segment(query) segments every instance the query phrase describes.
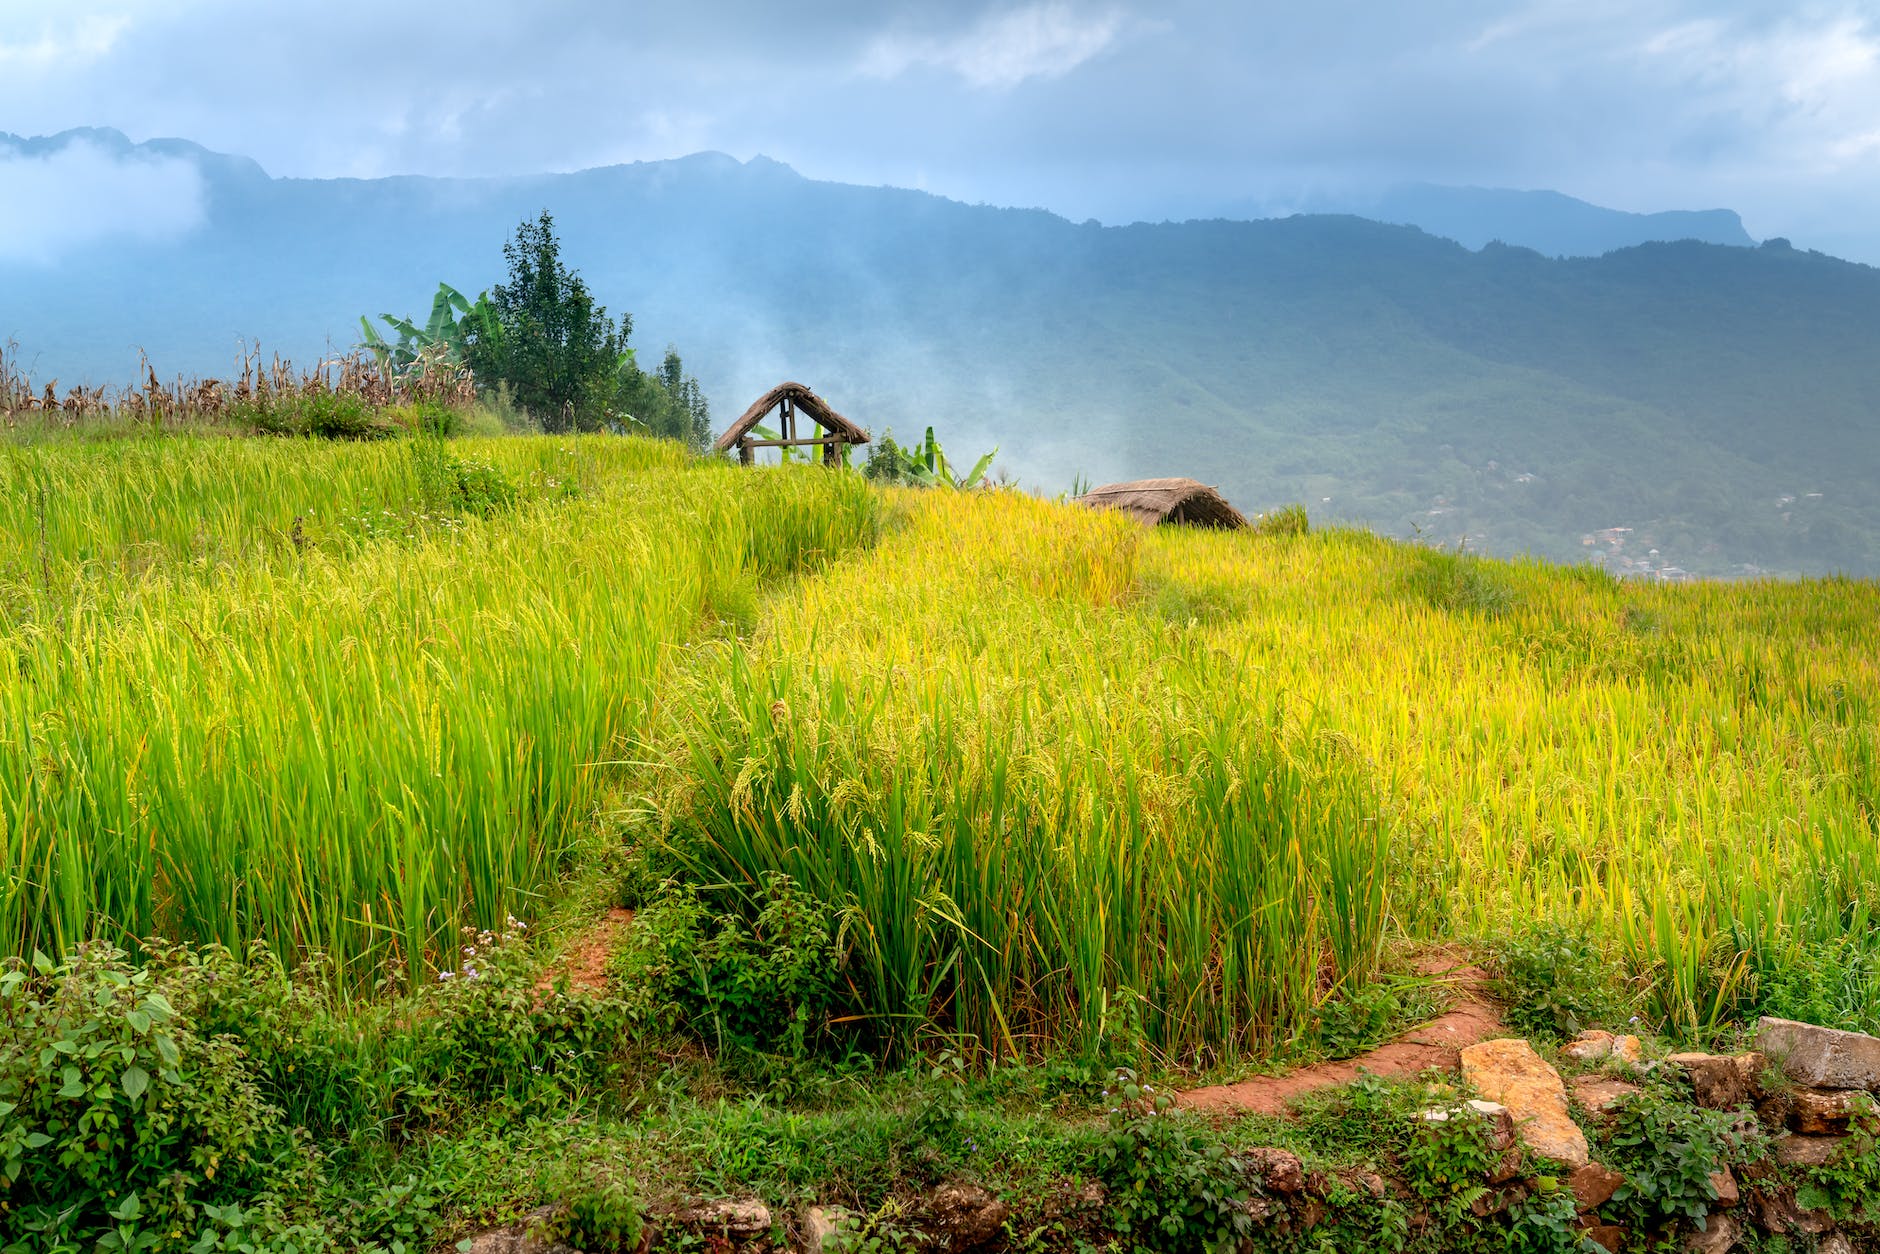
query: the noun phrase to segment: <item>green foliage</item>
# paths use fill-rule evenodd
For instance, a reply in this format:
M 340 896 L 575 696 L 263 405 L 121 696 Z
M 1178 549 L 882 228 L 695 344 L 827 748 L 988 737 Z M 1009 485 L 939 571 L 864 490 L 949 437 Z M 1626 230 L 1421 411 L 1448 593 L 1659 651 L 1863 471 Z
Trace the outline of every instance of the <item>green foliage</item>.
M 1417 563 L 1407 577 L 1407 585 L 1413 594 L 1444 611 L 1471 614 L 1490 619 L 1506 616 L 1517 605 L 1517 594 L 1507 578 L 1505 568 L 1470 554 L 1419 549 Z
M 1854 1031 L 1870 1032 L 1880 1029 L 1880 952 L 1871 947 L 1871 934 L 1828 935 L 1813 944 L 1787 946 L 1766 953 L 1757 977 L 1752 1012 Z
M 418 498 L 427 512 L 445 515 L 466 514 L 478 517 L 487 517 L 514 507 L 518 498 L 518 486 L 497 466 L 488 460 L 455 456 L 438 436 L 421 436 L 410 443 L 410 451 Z M 564 485 L 563 495 L 572 495 L 574 484 Z
M 1576 1222 L 1578 1215 L 1574 1195 L 1554 1181 L 1546 1180 L 1534 1194 L 1511 1207 L 1507 1213 L 1506 1254 L 1590 1254 L 1587 1241 Z
M 412 320 L 388 314 L 379 316 L 399 337 L 390 343 L 362 316 L 362 346 L 372 353 L 383 370 L 396 375 L 442 366 L 455 367 L 464 366 L 471 344 L 481 344 L 488 352 L 500 342 L 502 327 L 496 308 L 486 291 L 473 303 L 447 283 L 440 283 L 427 324 L 418 327 Z
M 677 349 L 669 345 L 658 372 L 647 373 L 639 368 L 631 349 L 622 353 L 616 367 L 615 388 L 610 409 L 612 415 L 651 435 L 681 442 L 694 452 L 704 452 L 713 442 L 709 405 L 696 379 L 686 373 Z
M 1566 1040 L 1588 1027 L 1625 1018 L 1624 1004 L 1616 990 L 1619 983 L 1618 970 L 1590 935 L 1580 928 L 1544 921 L 1504 937 L 1495 943 L 1490 962 L 1496 995 L 1503 1001 L 1509 1026 L 1520 1033 L 1556 1040 Z
M 242 1048 L 229 1038 L 199 1035 L 147 971 L 131 966 L 120 951 L 92 944 L 57 965 L 36 953 L 30 967 L 14 962 L 0 977 L 0 1176 L 9 1228 L 33 1243 L 0 1248 L 109 1251 L 179 1250 L 216 1223 L 203 1224 L 204 1209 L 246 1202 L 291 1171 L 303 1151 L 264 1096 Z
M 552 1169 L 543 1183 L 543 1195 L 558 1199 L 560 1204 L 543 1219 L 531 1225 L 528 1235 L 543 1245 L 561 1243 L 585 1250 L 637 1250 L 647 1227 L 637 1188 L 631 1178 L 619 1171 L 605 1167 L 584 1170 L 563 1164 Z
M 1111 1223 L 1134 1249 L 1163 1251 L 1230 1250 L 1251 1230 L 1251 1218 L 1244 1205 L 1251 1195 L 1246 1167 L 1218 1142 L 1202 1134 L 1174 1104 L 1172 1096 L 1141 1082 L 1134 1070 L 1119 1068 L 1106 1095 L 1113 1101 L 1096 1154 L 1097 1167 L 1107 1187 Z
M 1427 982 L 1394 980 L 1388 977 L 1339 991 L 1316 1006 L 1310 1027 L 1301 1041 L 1309 1049 L 1331 1059 L 1350 1057 L 1391 1039 L 1408 1026 L 1426 1019 L 1436 1012 L 1440 1000 L 1436 989 Z
M 1433 1201 L 1459 1200 L 1465 1206 L 1483 1193 L 1485 1176 L 1501 1157 L 1490 1141 L 1488 1120 L 1463 1103 L 1444 1110 L 1444 1119 L 1419 1119 L 1419 1126 L 1402 1147 L 1401 1157 L 1407 1184 L 1417 1196 Z
M 965 477 L 957 476 L 935 436 L 934 429 L 928 426 L 921 444 L 910 449 L 899 445 L 887 431 L 873 444 L 863 472 L 866 477 L 877 482 L 967 490 L 980 486 L 998 450 L 994 449 L 982 455 Z
M 1296 503 L 1286 505 L 1258 516 L 1253 523 L 1252 530 L 1257 535 L 1270 537 L 1297 536 L 1307 534 L 1310 525 L 1305 505 Z
M 1866 1224 L 1880 1222 L 1880 1115 L 1871 1096 L 1862 1092 L 1851 1098 L 1854 1104 L 1847 1135 L 1828 1164 L 1806 1169 L 1804 1181 L 1797 1190 L 1797 1203 L 1805 1209 L 1826 1209 L 1841 1221 L 1853 1220 Z
M 840 921 L 827 907 L 800 891 L 786 874 L 768 873 L 757 890 L 714 911 L 695 890 L 673 884 L 638 916 L 632 940 L 621 960 L 619 980 L 639 1002 L 643 1016 L 653 1021 L 675 1011 L 679 1021 L 718 1046 L 803 1058 L 816 1046 L 829 1040 L 831 1013 L 842 1003 Z
M 1631 1223 L 1651 1230 L 1680 1219 L 1703 1220 L 1718 1195 L 1711 1176 L 1732 1162 L 1755 1156 L 1758 1150 L 1753 1134 L 1738 1128 L 1735 1113 L 1700 1109 L 1661 1087 L 1625 1098 L 1617 1107 L 1604 1144 L 1604 1163 L 1627 1177 L 1609 1205 Z
M 605 421 L 631 328 L 630 316 L 618 326 L 595 301 L 582 279 L 563 264 L 551 214 L 544 209 L 535 221 L 523 221 L 504 248 L 509 281 L 494 288 L 490 298 L 496 335 L 474 334 L 465 339 L 464 358 L 484 388 L 506 383 L 515 402 L 549 432 L 598 429 Z
M 240 402 L 230 407 L 229 422 L 259 434 L 305 436 L 341 441 L 364 441 L 390 438 L 399 434 L 399 426 L 360 395 L 331 391 L 315 391 Z

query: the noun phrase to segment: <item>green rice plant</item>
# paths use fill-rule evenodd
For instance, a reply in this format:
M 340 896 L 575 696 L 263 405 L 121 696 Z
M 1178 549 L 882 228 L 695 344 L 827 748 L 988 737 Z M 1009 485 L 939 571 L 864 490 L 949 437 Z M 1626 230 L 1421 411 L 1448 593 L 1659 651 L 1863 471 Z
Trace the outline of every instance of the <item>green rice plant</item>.
M 875 500 L 860 483 L 818 472 L 739 477 L 730 468 L 688 464 L 674 446 L 601 438 L 468 441 L 456 446 L 515 489 L 512 506 L 486 519 L 427 508 L 404 449 L 171 440 L 6 451 L 8 529 L 0 677 L 0 949 L 63 951 L 96 934 L 127 944 L 154 934 L 240 946 L 259 937 L 285 955 L 320 950 L 349 981 L 401 963 L 414 979 L 453 950 L 458 930 L 525 916 L 561 876 L 617 762 L 632 759 L 671 649 L 700 631 L 716 590 L 815 565 L 873 537 Z
M 749 902 L 766 876 L 780 872 L 848 917 L 851 1029 L 888 1051 L 911 1049 L 932 1033 L 967 1039 L 997 1057 L 1104 1048 L 1119 1013 L 1134 1016 L 1144 1045 L 1170 1056 L 1254 1051 L 1299 1030 L 1328 969 L 1334 982 L 1368 978 L 1388 913 L 1388 826 L 1361 770 L 1245 699 L 1253 678 L 1231 660 L 1166 637 L 1160 623 L 1124 609 L 1140 534 L 1128 521 L 995 493 L 979 499 L 903 497 L 904 523 L 876 553 L 795 588 L 748 648 L 730 645 L 699 668 L 674 710 L 666 801 L 672 851 L 701 884 L 725 884 Z

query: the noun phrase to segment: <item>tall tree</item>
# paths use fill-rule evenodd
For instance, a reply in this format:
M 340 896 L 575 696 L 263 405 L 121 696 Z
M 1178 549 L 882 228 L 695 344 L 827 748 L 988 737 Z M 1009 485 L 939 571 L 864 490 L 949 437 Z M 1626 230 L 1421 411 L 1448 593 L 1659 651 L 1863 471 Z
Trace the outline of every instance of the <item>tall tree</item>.
M 631 317 L 617 325 L 595 301 L 579 276 L 563 265 L 551 215 L 545 208 L 534 222 L 524 220 L 504 249 L 509 281 L 492 289 L 491 300 L 500 333 L 494 336 L 472 335 L 465 347 L 465 359 L 483 384 L 507 383 L 516 402 L 548 431 L 593 430 L 607 422 L 618 364 L 625 352 Z

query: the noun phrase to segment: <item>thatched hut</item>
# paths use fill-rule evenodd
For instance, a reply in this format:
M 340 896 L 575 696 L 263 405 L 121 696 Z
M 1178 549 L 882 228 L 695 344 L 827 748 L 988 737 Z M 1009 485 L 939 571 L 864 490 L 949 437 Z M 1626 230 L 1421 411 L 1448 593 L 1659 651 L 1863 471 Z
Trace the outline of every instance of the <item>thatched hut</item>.
M 837 412 L 806 386 L 796 382 L 783 382 L 763 395 L 714 443 L 714 451 L 725 451 L 736 446 L 742 463 L 752 464 L 755 449 L 771 447 L 820 447 L 825 465 L 841 464 L 843 446 L 867 444 L 870 440 L 869 433 Z M 778 411 L 777 438 L 752 438 L 754 429 L 773 410 Z M 800 437 L 797 422 L 798 413 L 805 414 L 826 434 Z
M 1121 510 L 1149 525 L 1167 524 L 1220 529 L 1239 529 L 1249 526 L 1248 520 L 1211 487 L 1189 478 L 1159 478 L 1102 485 L 1077 498 L 1077 502 L 1089 506 Z

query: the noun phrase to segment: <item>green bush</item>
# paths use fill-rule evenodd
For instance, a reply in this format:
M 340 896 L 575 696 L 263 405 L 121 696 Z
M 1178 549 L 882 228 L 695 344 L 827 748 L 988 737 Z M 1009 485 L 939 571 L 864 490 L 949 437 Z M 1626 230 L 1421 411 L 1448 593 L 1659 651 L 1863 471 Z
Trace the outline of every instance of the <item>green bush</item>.
M 1627 1016 L 1618 970 L 1586 932 L 1553 923 L 1541 923 L 1501 939 L 1493 948 L 1489 964 L 1494 979 L 1493 992 L 1505 1003 L 1508 1025 L 1518 1033 L 1556 1040 L 1568 1039 L 1590 1025 L 1617 1022 Z
M 1856 1104 L 1849 1125 L 1849 1133 L 1831 1162 L 1808 1170 L 1797 1192 L 1797 1203 L 1807 1209 L 1825 1209 L 1842 1221 L 1852 1220 L 1865 1224 L 1880 1223 L 1880 1116 L 1871 1097 L 1863 1092 L 1852 1099 Z
M 750 914 L 735 908 L 715 914 L 693 890 L 670 884 L 638 917 L 630 943 L 619 960 L 622 983 L 637 1000 L 641 1020 L 671 1019 L 719 1045 L 803 1059 L 815 1044 L 829 1041 L 829 1021 L 842 995 L 837 921 L 826 907 L 799 891 L 788 875 L 771 872 L 748 905 Z
M 1307 534 L 1309 527 L 1308 513 L 1304 505 L 1295 503 L 1286 505 L 1258 516 L 1253 523 L 1252 529 L 1254 534 L 1267 537 L 1298 536 Z
M 1665 1091 L 1649 1090 L 1627 1098 L 1616 1108 L 1604 1149 L 1604 1163 L 1627 1177 L 1608 1205 L 1633 1225 L 1654 1230 L 1678 1220 L 1703 1221 L 1717 1197 L 1712 1175 L 1731 1163 L 1757 1154 L 1752 1134 L 1737 1127 L 1735 1113 L 1700 1109 Z
M 304 1161 L 302 1147 L 261 1092 L 241 1047 L 228 1037 L 202 1037 L 172 1003 L 149 971 L 131 967 L 122 951 L 93 943 L 58 965 L 38 954 L 30 968 L 14 961 L 0 977 L 0 1174 L 9 1250 L 183 1250 L 200 1236 L 211 1243 L 248 1220 L 243 1211 Z
M 1116 1070 L 1105 1133 L 1097 1146 L 1096 1162 L 1108 1190 L 1111 1221 L 1133 1250 L 1182 1251 L 1233 1249 L 1251 1231 L 1251 1218 L 1245 1204 L 1251 1197 L 1248 1166 L 1228 1154 L 1224 1146 L 1198 1132 L 1185 1114 L 1175 1108 L 1172 1097 L 1140 1082 L 1135 1072 L 1124 1068 Z
M 447 449 L 442 438 L 434 435 L 422 435 L 411 442 L 411 456 L 419 502 L 427 513 L 487 517 L 514 507 L 519 495 L 517 486 L 494 464 L 475 458 L 459 458 Z

